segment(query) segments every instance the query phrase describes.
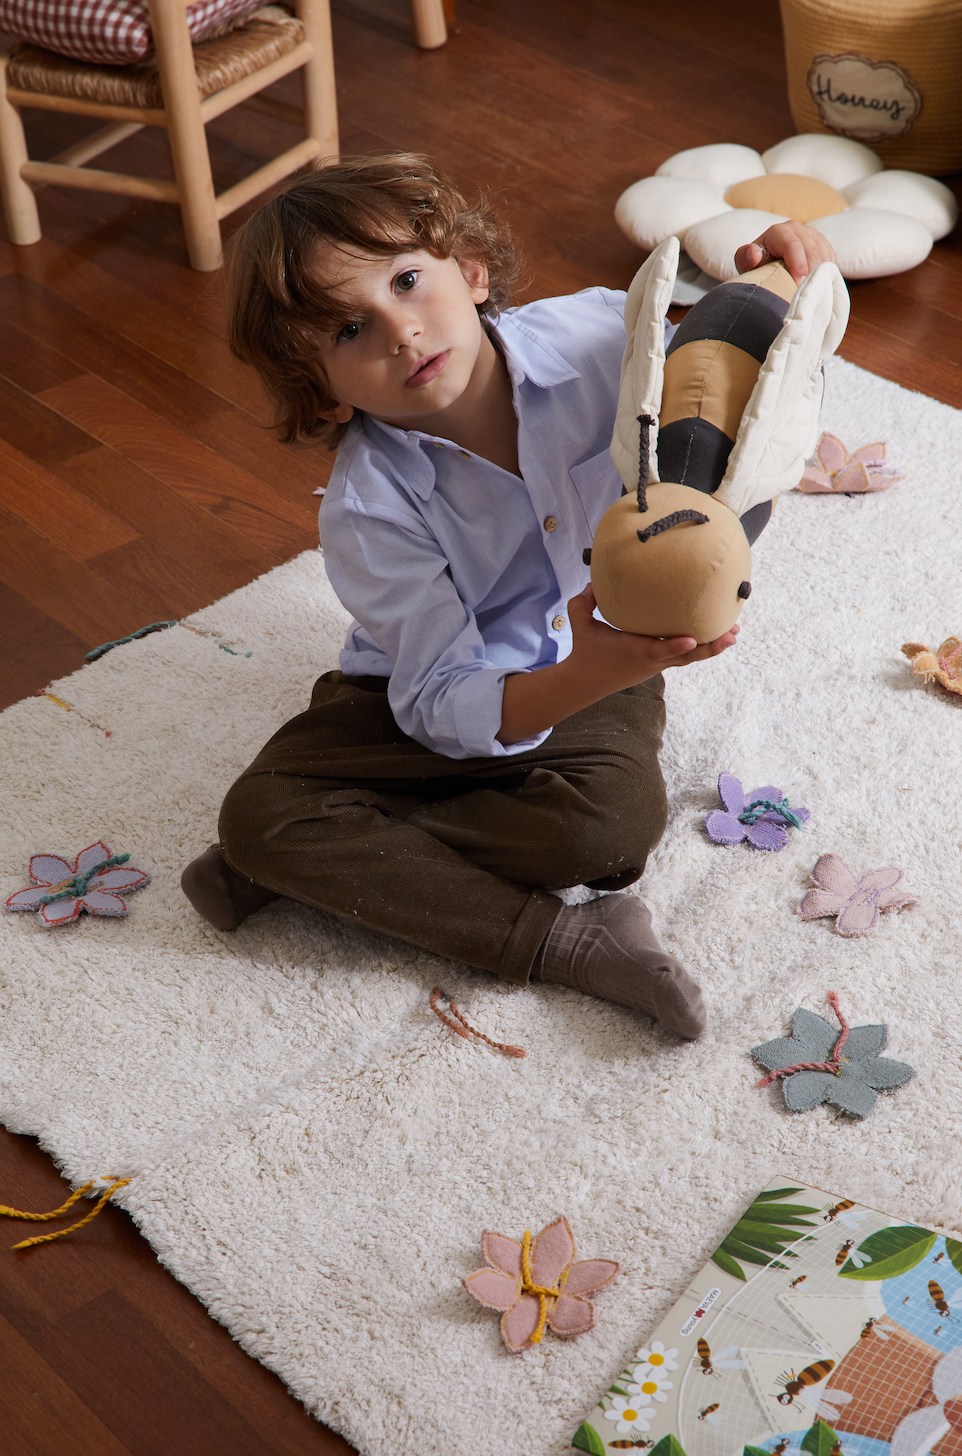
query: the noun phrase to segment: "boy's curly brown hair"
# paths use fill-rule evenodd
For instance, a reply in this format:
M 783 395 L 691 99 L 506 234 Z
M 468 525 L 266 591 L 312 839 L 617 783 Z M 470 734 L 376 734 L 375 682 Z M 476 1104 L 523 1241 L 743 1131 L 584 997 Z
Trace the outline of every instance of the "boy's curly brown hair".
M 488 268 L 489 294 L 478 313 L 495 315 L 506 306 L 522 270 L 522 256 L 507 226 L 482 194 L 473 204 L 421 154 L 396 153 L 356 158 L 325 167 L 295 181 L 254 214 L 235 234 L 228 248 L 225 269 L 230 347 L 236 356 L 256 369 L 277 410 L 276 427 L 283 442 L 322 442 L 335 449 L 346 427 L 320 417 L 319 411 L 333 406 L 328 383 L 317 357 L 317 338 L 351 321 L 349 313 L 313 276 L 319 243 L 347 247 L 371 256 L 385 256 L 420 248 L 441 259 L 451 257 L 481 262 Z

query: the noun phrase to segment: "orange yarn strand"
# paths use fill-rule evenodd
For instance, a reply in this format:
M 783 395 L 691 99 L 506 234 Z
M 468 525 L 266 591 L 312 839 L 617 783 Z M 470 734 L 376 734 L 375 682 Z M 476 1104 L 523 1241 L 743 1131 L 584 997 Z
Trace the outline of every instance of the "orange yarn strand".
M 11 1247 L 18 1250 L 54 1240 L 81 1229 L 97 1216 L 113 1193 L 118 1189 L 130 1183 L 131 1179 L 118 1179 L 113 1181 L 99 1199 L 92 1211 L 81 1220 L 66 1228 L 53 1233 L 41 1235 L 23 1241 Z M 46 1221 L 62 1216 L 80 1199 L 88 1194 L 94 1185 L 95 1180 L 91 1180 L 70 1196 L 60 1208 L 41 1214 L 17 1210 L 0 1204 L 0 1216 L 16 1218 L 31 1221 Z
M 439 988 L 435 988 L 430 995 L 430 1006 L 433 1012 L 454 1032 L 465 1039 L 472 1035 L 507 1056 L 515 1058 L 526 1058 L 526 1050 L 520 1046 L 498 1043 L 471 1026 L 453 999 L 449 1004 L 454 1021 L 439 1007 L 438 1002 L 442 994 Z

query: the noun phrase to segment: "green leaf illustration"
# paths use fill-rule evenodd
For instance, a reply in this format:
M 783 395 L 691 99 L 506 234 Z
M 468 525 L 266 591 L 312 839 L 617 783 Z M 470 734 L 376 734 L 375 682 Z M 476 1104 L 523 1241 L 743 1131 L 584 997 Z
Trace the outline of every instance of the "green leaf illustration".
M 674 1435 L 669 1434 L 659 1440 L 651 1450 L 648 1456 L 685 1456 L 684 1450 Z
M 763 1266 L 773 1264 L 773 1256 L 791 1254 L 787 1247 L 802 1238 L 800 1230 L 811 1228 L 814 1221 L 806 1215 L 817 1214 L 821 1211 L 809 1206 L 778 1201 L 800 1191 L 797 1187 L 763 1191 L 746 1211 L 723 1241 L 712 1257 L 718 1268 L 743 1280 L 746 1276 L 735 1261 Z M 775 1262 L 773 1267 L 784 1269 L 785 1265 Z
M 956 1271 L 962 1274 L 962 1243 L 953 1239 L 947 1237 L 945 1241 L 947 1254 Z
M 606 1456 L 604 1443 L 592 1426 L 585 1422 L 578 1428 L 570 1444 L 575 1448 L 588 1453 L 592 1456 Z
M 712 1256 L 712 1260 L 724 1272 L 740 1280 L 745 1281 L 746 1277 L 741 1267 L 721 1246 Z
M 869 1236 L 858 1248 L 858 1254 L 871 1260 L 863 1267 L 857 1268 L 850 1257 L 839 1271 L 840 1277 L 864 1281 L 886 1280 L 905 1273 L 919 1264 L 935 1243 L 937 1235 L 917 1226 L 905 1225 L 881 1230 Z
M 830 1456 L 832 1449 L 839 1441 L 835 1431 L 824 1421 L 818 1418 L 806 1434 L 801 1443 L 801 1450 L 813 1456 Z

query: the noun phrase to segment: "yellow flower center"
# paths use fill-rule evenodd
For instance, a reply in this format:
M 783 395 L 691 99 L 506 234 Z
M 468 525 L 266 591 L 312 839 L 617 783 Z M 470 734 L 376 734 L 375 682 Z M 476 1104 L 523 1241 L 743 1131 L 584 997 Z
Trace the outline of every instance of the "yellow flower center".
M 637 1418 L 637 1412 L 632 1409 L 625 1409 L 622 1414 L 624 1420 L 631 1422 L 635 1421 Z
M 661 1366 L 664 1362 L 664 1356 L 657 1353 L 652 1353 L 649 1357 L 648 1363 L 653 1366 Z
M 782 173 L 764 175 L 734 184 L 725 192 L 725 201 L 734 208 L 754 208 L 791 217 L 803 222 L 845 211 L 848 205 L 844 196 L 826 183 L 802 175 Z
M 653 1381 L 647 1381 L 642 1384 L 641 1389 L 642 1393 L 649 1395 L 656 1393 L 658 1390 L 658 1383 Z

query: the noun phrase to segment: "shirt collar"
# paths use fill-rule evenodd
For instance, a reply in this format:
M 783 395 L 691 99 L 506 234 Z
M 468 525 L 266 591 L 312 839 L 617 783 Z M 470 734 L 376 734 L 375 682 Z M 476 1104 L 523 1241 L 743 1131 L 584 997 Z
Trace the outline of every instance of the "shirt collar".
M 512 310 L 495 320 L 486 320 L 487 326 L 495 337 L 504 356 L 517 403 L 519 387 L 526 381 L 540 388 L 548 388 L 581 378 L 579 372 L 553 348 L 529 329 Z M 433 459 L 434 447 L 458 448 L 451 441 L 416 430 L 405 430 L 365 415 L 364 429 L 372 428 L 403 447 L 403 473 L 405 482 L 420 499 L 427 499 L 436 486 L 436 472 Z

